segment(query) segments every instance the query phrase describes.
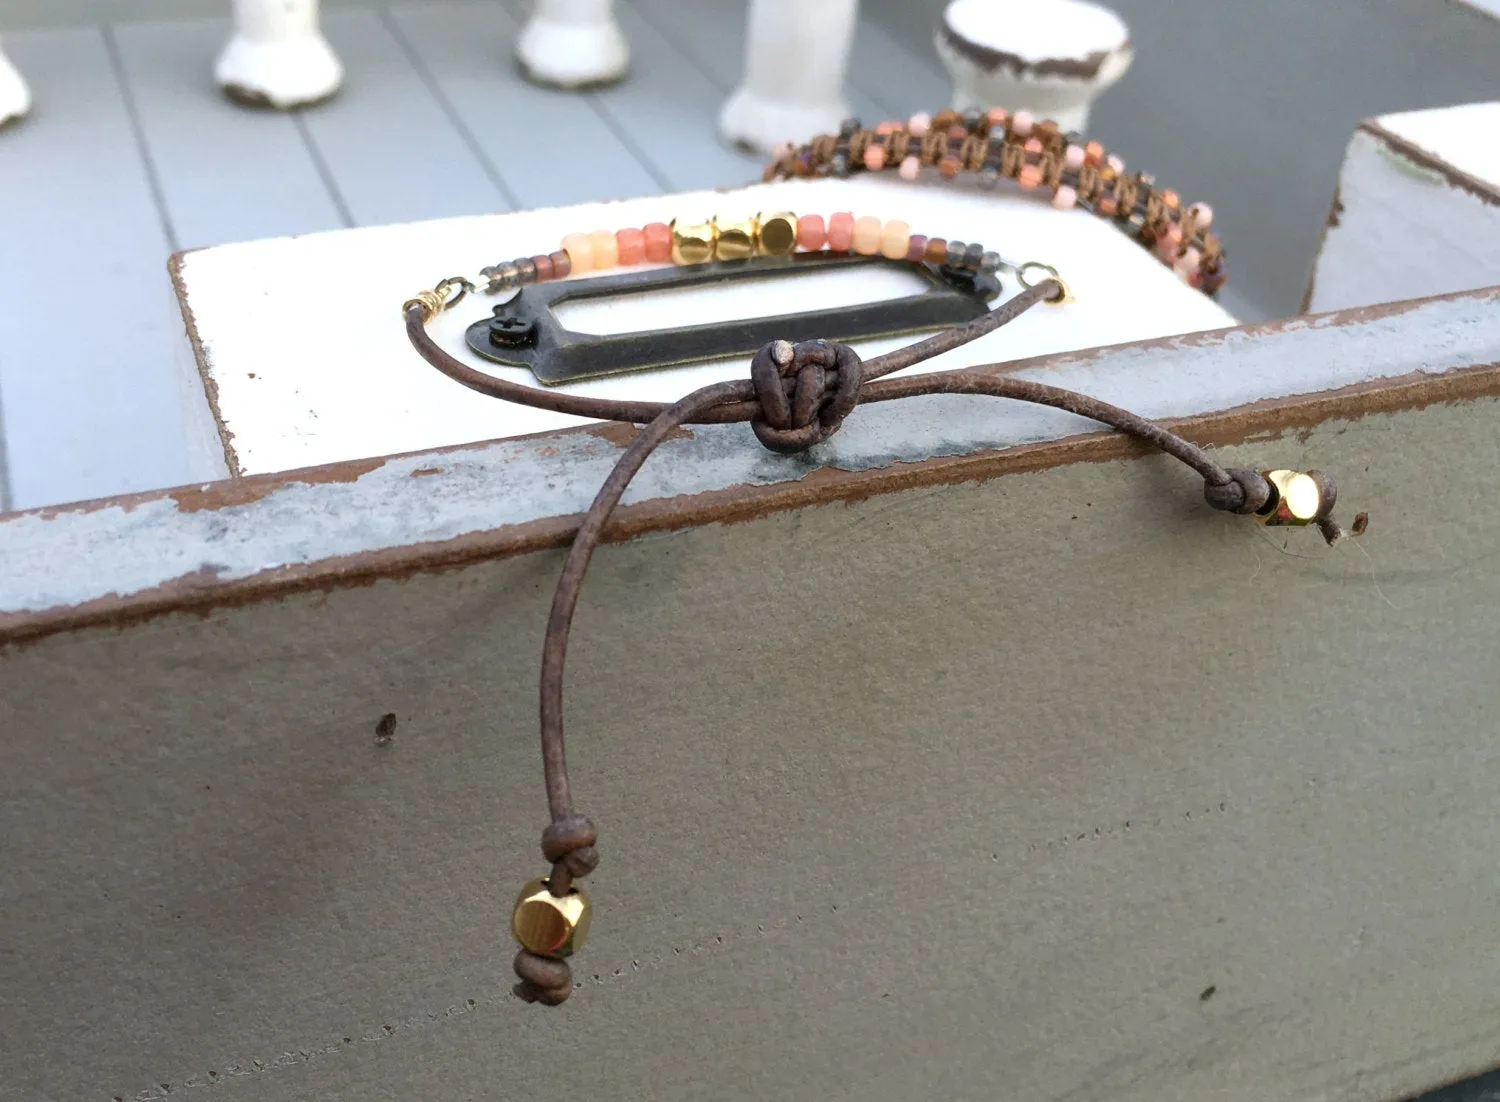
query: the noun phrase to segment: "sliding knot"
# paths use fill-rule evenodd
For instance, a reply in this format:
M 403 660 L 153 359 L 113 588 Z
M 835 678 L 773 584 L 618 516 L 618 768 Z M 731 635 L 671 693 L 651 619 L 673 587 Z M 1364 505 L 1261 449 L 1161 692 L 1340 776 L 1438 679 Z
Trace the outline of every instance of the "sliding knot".
M 555 821 L 545 829 L 542 839 L 542 851 L 545 858 L 556 866 L 561 864 L 573 878 L 584 878 L 598 866 L 599 856 L 594 844 L 597 839 L 597 829 L 586 816 L 574 814 Z
M 820 340 L 796 343 L 779 340 L 764 345 L 752 359 L 751 378 L 760 409 L 751 421 L 753 431 L 764 447 L 785 454 L 800 452 L 831 437 L 858 402 L 864 372 L 859 356 L 847 345 Z M 793 379 L 791 398 L 787 393 L 786 379 Z M 830 372 L 833 376 L 831 391 L 827 394 Z
M 1252 469 L 1230 468 L 1225 472 L 1231 480 L 1222 484 L 1214 484 L 1205 480 L 1204 492 L 1205 500 L 1215 509 L 1246 515 L 1255 513 L 1270 501 L 1271 487 L 1264 476 Z

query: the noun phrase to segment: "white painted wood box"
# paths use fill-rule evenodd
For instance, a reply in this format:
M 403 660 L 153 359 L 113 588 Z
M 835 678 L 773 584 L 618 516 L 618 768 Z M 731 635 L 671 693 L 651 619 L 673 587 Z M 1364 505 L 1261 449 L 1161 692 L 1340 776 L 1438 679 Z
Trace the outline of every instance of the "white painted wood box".
M 575 965 L 583 988 L 557 1013 L 512 1001 L 508 911 L 516 887 L 536 874 L 544 806 L 534 724 L 538 649 L 562 546 L 620 450 L 620 433 L 585 426 L 0 517 L 0 869 L 0 1095 L 31 1100 L 495 1098 L 611 1098 L 1033 1099 L 1393 1102 L 1496 1064 L 1499 712 L 1494 426 L 1500 405 L 1500 288 L 1334 315 L 1041 357 L 1011 368 L 1168 419 L 1231 465 L 1321 467 L 1338 478 L 1344 511 L 1369 510 L 1370 532 L 1330 551 L 1310 531 L 1273 533 L 1205 507 L 1195 478 L 1071 417 L 978 398 L 930 397 L 860 409 L 814 458 L 769 455 L 743 426 L 699 426 L 668 441 L 634 484 L 588 579 L 570 657 L 568 702 L 574 793 L 602 830 L 592 938 Z M 294 464 L 328 446 L 247 431 L 247 464 Z M 368 368 L 371 394 L 426 385 L 394 354 Z M 509 430 L 475 419 L 447 438 Z
M 188 252 L 173 261 L 177 292 L 190 335 L 193 359 L 183 358 L 184 393 L 199 407 L 189 420 L 200 427 L 195 464 L 203 478 L 268 472 L 537 432 L 580 423 L 578 418 L 505 404 L 467 391 L 425 366 L 406 341 L 399 306 L 405 299 L 439 280 L 517 256 L 552 251 L 567 231 L 620 228 L 652 221 L 786 209 L 825 214 L 845 210 L 907 220 L 916 232 L 984 243 L 1011 260 L 1051 263 L 1066 277 L 1077 299 L 1064 308 L 1035 310 L 1013 325 L 923 366 L 927 371 L 1229 326 L 1235 319 L 1103 221 L 1081 212 L 1059 212 L 1031 198 L 995 196 L 972 189 L 855 179 L 795 182 L 268 240 Z M 566 324 L 617 331 L 734 317 L 752 317 L 910 293 L 908 281 L 888 273 L 695 292 L 690 296 L 633 296 L 628 305 L 577 307 Z M 595 381 L 564 388 L 574 393 L 670 401 L 707 382 L 746 375 L 742 359 Z M 478 296 L 430 324 L 445 346 L 488 372 L 532 384 L 529 372 L 489 365 L 463 348 L 463 329 L 487 313 L 493 301 Z M 866 355 L 900 345 L 908 339 L 861 344 Z M 1006 278 L 1007 296 L 1020 290 L 1013 277 Z
M 1304 299 L 1304 311 L 1317 312 L 1489 286 L 1500 274 L 1500 101 L 1385 115 L 1362 122 L 1349 143 L 1317 261 Z

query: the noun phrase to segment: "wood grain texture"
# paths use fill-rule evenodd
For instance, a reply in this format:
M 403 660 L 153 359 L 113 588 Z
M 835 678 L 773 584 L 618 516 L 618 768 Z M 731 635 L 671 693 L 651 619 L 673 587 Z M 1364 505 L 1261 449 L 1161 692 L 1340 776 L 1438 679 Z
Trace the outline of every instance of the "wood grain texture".
M 0 651 L 0 721 L 17 733 L 0 786 L 1 896 L 15 953 L 0 956 L 7 1011 L 0 1061 L 21 1089 L 58 1097 L 136 1098 L 217 1079 L 247 1097 L 481 1097 L 497 1079 L 521 1095 L 544 1091 L 563 1045 L 589 1048 L 570 1073 L 575 1090 L 604 1097 L 1068 1098 L 1104 1100 L 1317 1098 L 1388 1102 L 1493 1064 L 1500 976 L 1491 948 L 1499 764 L 1492 738 L 1496 515 L 1471 509 L 1489 479 L 1495 398 L 1331 422 L 1222 449 L 1228 463 L 1316 462 L 1340 473 L 1346 495 L 1378 518 L 1361 553 L 1279 538 L 1204 508 L 1174 469 L 1154 458 L 1072 463 L 610 545 L 599 554 L 575 644 L 569 702 L 576 789 L 604 831 L 593 937 L 577 964 L 583 987 L 565 1014 L 542 1014 L 506 998 L 508 955 L 499 945 L 510 890 L 534 872 L 541 799 L 533 731 L 535 650 L 558 557 L 550 550 L 145 622 L 132 629 L 80 629 Z M 374 727 L 387 711 L 400 717 L 394 739 L 379 747 Z M 683 815 L 712 817 L 717 830 L 682 833 Z

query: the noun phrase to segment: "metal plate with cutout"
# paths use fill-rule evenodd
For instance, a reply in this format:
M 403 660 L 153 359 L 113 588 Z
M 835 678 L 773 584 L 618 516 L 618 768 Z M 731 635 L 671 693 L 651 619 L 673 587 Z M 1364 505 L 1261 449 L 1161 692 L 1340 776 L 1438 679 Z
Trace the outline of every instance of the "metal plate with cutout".
M 710 263 L 524 286 L 512 299 L 494 308 L 493 317 L 470 325 L 465 335 L 470 349 L 486 359 L 503 365 L 529 368 L 542 385 L 558 385 L 584 379 L 751 354 L 769 340 L 780 339 L 796 342 L 821 338 L 845 342 L 895 336 L 950 327 L 983 315 L 1001 288 L 993 275 L 881 257 L 813 253 Z M 906 297 L 805 312 L 639 332 L 596 334 L 572 332 L 562 325 L 553 309 L 561 303 L 841 269 L 860 265 L 882 265 L 915 274 L 927 285 L 924 291 Z

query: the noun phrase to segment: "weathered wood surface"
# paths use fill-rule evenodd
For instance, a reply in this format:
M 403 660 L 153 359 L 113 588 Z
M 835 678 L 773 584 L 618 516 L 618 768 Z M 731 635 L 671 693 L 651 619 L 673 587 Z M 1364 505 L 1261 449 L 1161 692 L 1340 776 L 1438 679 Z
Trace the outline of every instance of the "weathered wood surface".
M 1362 122 L 1349 142 L 1318 257 L 1303 302 L 1303 309 L 1318 312 L 1489 286 L 1500 271 L 1500 140 L 1500 101 L 1385 115 Z
M 746 216 L 771 208 L 824 213 L 846 210 L 905 220 L 918 232 L 982 242 L 1012 260 L 1051 263 L 1068 279 L 1077 300 L 1059 309 L 1039 308 L 1008 327 L 923 365 L 921 369 L 957 367 L 1230 326 L 1235 319 L 1111 226 L 1083 212 L 1059 212 L 1035 199 L 866 179 L 785 182 L 726 191 L 709 191 L 248 243 L 186 253 L 173 263 L 179 300 L 224 437 L 225 462 L 203 476 L 273 471 L 542 431 L 582 423 L 582 419 L 494 401 L 453 385 L 416 358 L 405 336 L 400 303 L 441 278 L 554 248 L 568 231 L 617 228 L 659 220 Z M 563 305 L 563 324 L 582 332 L 640 331 L 727 319 L 777 315 L 908 295 L 923 288 L 912 273 L 880 270 L 761 281 Z M 708 382 L 745 376 L 745 358 L 582 382 L 561 389 L 595 396 L 670 401 Z M 464 329 L 487 316 L 496 300 L 478 294 L 432 322 L 429 329 L 457 356 L 494 375 L 536 386 L 529 370 L 492 365 L 464 347 Z M 858 344 L 866 355 L 912 342 L 910 337 Z M 1005 277 L 1006 297 L 1021 290 L 1013 275 Z
M 542 799 L 533 717 L 538 642 L 569 521 L 619 450 L 618 434 L 581 430 L 7 517 L 0 524 L 0 715 L 8 766 L 0 772 L 1 1088 L 51 1100 L 163 1098 L 217 1080 L 226 1098 L 535 1097 L 563 1074 L 580 1097 L 1334 1099 L 1389 1102 L 1500 1063 L 1497 688 L 1493 423 L 1500 412 L 1500 290 L 1353 314 L 1060 357 L 1029 370 L 1177 417 L 1230 463 L 1312 465 L 1337 473 L 1347 512 L 1369 509 L 1371 532 L 1338 550 L 1207 511 L 1191 476 L 1065 419 L 1042 421 L 979 398 L 863 409 L 813 462 L 758 453 L 742 426 L 694 430 L 654 459 L 590 576 L 572 650 L 569 708 L 577 797 L 604 830 L 593 939 L 577 963 L 584 990 L 556 1014 L 509 1001 L 506 912 L 515 886 L 538 872 Z M 1156 375 L 1201 383 L 1192 406 L 1163 405 Z M 394 741 L 376 746 L 375 722 L 398 715 Z M 1300 388 L 1274 368 L 1290 359 L 1305 369 Z

